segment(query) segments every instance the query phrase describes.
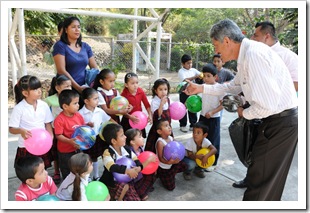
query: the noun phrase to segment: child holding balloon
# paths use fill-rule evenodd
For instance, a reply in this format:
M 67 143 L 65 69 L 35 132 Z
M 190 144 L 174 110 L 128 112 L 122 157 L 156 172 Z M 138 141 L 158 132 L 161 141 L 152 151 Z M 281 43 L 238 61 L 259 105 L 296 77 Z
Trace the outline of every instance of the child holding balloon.
M 100 73 L 95 77 L 93 88 L 98 91 L 99 97 L 99 101 L 98 105 L 109 115 L 110 115 L 112 119 L 118 123 L 120 123 L 120 119 L 119 115 L 124 115 L 131 111 L 132 107 L 131 105 L 130 105 L 124 109 L 118 110 L 117 110 L 110 108 L 110 104 L 112 99 L 115 97 L 120 96 L 119 92 L 118 90 L 114 88 L 116 76 L 115 76 L 114 72 L 109 69 L 104 69 L 100 71 Z
M 109 121 L 114 122 L 115 122 L 110 116 L 105 113 L 105 111 L 98 107 L 98 93 L 95 89 L 91 88 L 85 88 L 82 92 L 82 98 L 84 102 L 84 104 L 83 108 L 79 110 L 79 113 L 83 116 L 85 123 L 87 123 L 94 130 L 96 135 L 98 136 L 101 125 Z M 103 143 L 102 143 L 98 140 L 97 136 L 96 142 L 90 149 L 82 151 L 85 153 L 89 154 L 93 163 L 93 180 L 99 180 L 98 157 L 102 155 L 103 151 Z
M 45 167 L 43 160 L 37 156 L 29 156 L 25 157 L 22 157 L 18 159 L 15 165 L 15 170 L 17 177 L 23 182 L 16 191 L 15 196 L 16 201 L 32 201 L 37 200 L 40 196 L 45 195 L 55 195 L 57 187 L 50 176 L 48 174 L 44 167 Z
M 158 135 L 156 128 L 160 119 L 166 119 L 171 125 L 171 120 L 169 108 L 170 104 L 169 94 L 170 92 L 170 85 L 167 79 L 163 78 L 156 80 L 152 88 L 152 94 L 153 98 L 151 104 L 151 109 L 153 117 L 153 125 L 152 125 L 147 138 L 146 143 L 145 150 L 148 151 L 155 153 L 155 144 L 159 136 Z M 173 136 L 173 134 L 171 131 L 171 135 Z
M 86 191 L 88 184 L 88 178 L 93 169 L 92 162 L 89 155 L 85 153 L 77 153 L 71 157 L 68 163 L 70 168 L 70 174 L 66 178 L 61 184 L 56 193 L 56 195 L 59 199 L 67 201 L 88 201 Z M 106 197 L 102 197 L 102 201 L 109 200 L 109 192 L 93 192 L 96 193 L 102 193 L 106 194 Z
M 55 119 L 62 110 L 59 105 L 59 102 L 58 97 L 61 92 L 62 91 L 66 89 L 72 89 L 71 86 L 71 81 L 67 76 L 63 75 L 59 75 L 55 77 L 54 76 L 51 83 L 51 87 L 49 91 L 49 96 L 43 100 L 47 103 L 51 110 L 52 114 L 54 118 Z M 57 140 L 55 136 L 53 140 L 53 145 L 51 150 L 53 158 L 54 164 L 54 170 L 55 170 L 54 174 L 53 179 L 56 184 L 59 184 L 61 180 L 60 175 L 58 160 L 57 147 Z M 53 127 L 53 122 L 52 125 Z
M 191 178 L 191 173 L 194 169 L 194 174 L 200 178 L 204 178 L 205 177 L 203 169 L 197 165 L 196 161 L 198 158 L 201 162 L 201 164 L 205 169 L 209 161 L 209 157 L 213 155 L 217 152 L 217 150 L 206 137 L 208 136 L 208 132 L 209 130 L 207 126 L 200 122 L 198 122 L 193 125 L 193 137 L 189 139 L 185 146 L 186 151 L 186 155 L 182 161 L 186 163 L 188 167 L 188 169 L 182 173 L 185 180 L 190 180 Z M 198 154 L 196 152 L 203 148 L 205 148 L 209 149 L 209 151 L 206 155 Z
M 125 75 L 124 80 L 124 86 L 125 86 L 121 94 L 122 96 L 126 98 L 131 106 L 133 106 L 133 109 L 128 113 L 123 116 L 120 124 L 122 125 L 125 132 L 129 129 L 132 128 L 139 128 L 142 132 L 142 136 L 146 139 L 146 135 L 145 126 L 138 125 L 143 123 L 140 119 L 140 118 L 133 115 L 133 113 L 138 111 L 142 112 L 142 108 L 141 104 L 142 102 L 144 106 L 148 113 L 147 121 L 151 124 L 152 124 L 152 114 L 150 105 L 145 93 L 142 88 L 139 87 L 138 83 L 138 78 L 137 74 L 133 73 L 130 72 Z M 135 125 L 131 127 L 129 120 Z
M 135 201 L 145 200 L 148 198 L 147 193 L 143 190 L 136 190 L 135 185 L 136 182 L 132 180 L 138 177 L 139 173 L 143 168 L 143 166 L 135 154 L 126 144 L 126 137 L 124 133 L 123 129 L 121 125 L 115 123 L 111 123 L 106 125 L 102 130 L 107 147 L 103 154 L 103 163 L 105 168 L 103 174 L 100 179 L 108 188 L 111 195 L 112 199 L 118 200 Z M 130 165 L 128 168 L 126 165 L 121 165 L 117 164 L 118 160 L 129 159 L 135 166 Z M 120 178 L 120 174 L 122 174 Z
M 159 159 L 159 167 L 157 171 L 157 175 L 161 181 L 164 187 L 170 191 L 174 190 L 175 186 L 175 175 L 178 173 L 183 172 L 187 169 L 187 165 L 182 161 L 181 160 L 183 159 L 177 159 L 179 158 L 173 159 L 174 158 L 166 159 L 164 156 L 164 148 L 169 142 L 173 141 L 173 137 L 171 135 L 172 129 L 168 120 L 160 119 L 156 127 L 157 132 L 160 136 L 156 142 L 156 152 Z
M 154 153 L 148 151 L 144 152 L 144 139 L 142 135 L 142 131 L 138 129 L 133 128 L 129 129 L 125 132 L 126 138 L 126 143 L 137 156 L 141 163 L 140 157 L 144 155 L 144 154 L 148 154 L 147 159 L 144 163 L 145 165 L 143 170 L 142 171 L 143 175 L 143 179 L 140 180 L 138 184 L 135 184 L 135 188 L 141 188 L 148 193 L 154 190 L 153 184 L 155 183 L 156 179 L 156 172 L 159 163 L 158 158 Z
M 51 167 L 51 159 L 52 159 L 50 151 L 43 153 L 39 148 L 37 145 L 38 150 L 34 151 L 37 153 L 30 153 L 25 145 L 25 140 L 31 140 L 31 138 L 36 136 L 32 134 L 31 130 L 40 129 L 47 130 L 52 139 L 53 137 L 53 130 L 51 124 L 53 120 L 53 116 L 48 106 L 44 101 L 40 100 L 42 94 L 41 87 L 41 83 L 37 77 L 29 75 L 24 75 L 18 82 L 14 87 L 16 105 L 15 106 L 10 117 L 9 126 L 9 132 L 12 134 L 19 134 L 18 142 L 18 146 L 15 158 L 14 167 L 18 159 L 22 157 L 38 155 L 42 158 L 44 162 L 45 168 Z
M 60 170 L 63 178 L 64 179 L 69 175 L 70 171 L 68 163 L 69 159 L 75 154 L 79 152 L 80 146 L 76 143 L 75 138 L 70 138 L 74 132 L 75 128 L 76 128 L 85 124 L 84 119 L 80 113 L 78 112 L 79 108 L 79 95 L 76 91 L 72 90 L 63 90 L 59 96 L 59 104 L 63 111 L 55 118 L 54 123 L 54 127 L 55 135 L 57 139 L 57 146 L 59 161 Z

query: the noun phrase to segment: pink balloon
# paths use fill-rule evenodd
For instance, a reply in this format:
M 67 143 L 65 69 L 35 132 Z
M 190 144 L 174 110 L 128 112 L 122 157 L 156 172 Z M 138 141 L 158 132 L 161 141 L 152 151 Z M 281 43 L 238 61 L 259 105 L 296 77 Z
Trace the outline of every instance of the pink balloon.
M 34 155 L 41 155 L 45 154 L 51 149 L 52 145 L 52 138 L 50 134 L 47 130 L 43 129 L 31 129 L 32 137 L 29 138 L 24 141 L 24 143 L 26 150 L 30 153 Z
M 131 115 L 137 117 L 139 119 L 138 123 L 134 123 L 130 120 L 129 119 L 129 123 L 132 128 L 136 128 L 140 130 L 144 129 L 147 125 L 147 118 L 146 114 L 141 111 L 136 111 L 131 114 Z
M 179 120 L 183 118 L 186 113 L 186 108 L 184 104 L 178 101 L 171 103 L 169 109 L 170 109 L 170 113 L 171 119 L 175 120 Z

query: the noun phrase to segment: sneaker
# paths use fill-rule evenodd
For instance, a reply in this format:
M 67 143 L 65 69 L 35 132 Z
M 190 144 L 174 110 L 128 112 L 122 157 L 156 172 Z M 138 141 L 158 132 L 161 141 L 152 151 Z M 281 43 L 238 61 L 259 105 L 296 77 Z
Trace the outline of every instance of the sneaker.
M 183 176 L 185 180 L 191 180 L 191 178 L 192 178 L 190 173 L 183 172 Z
M 184 126 L 185 127 L 180 127 L 180 131 L 184 132 L 185 134 L 187 132 L 187 128 Z
M 205 175 L 203 170 L 195 170 L 194 172 L 197 177 L 201 178 L 205 178 Z
M 209 167 L 205 169 L 203 169 L 207 172 L 211 172 L 215 170 L 216 168 L 216 166 L 212 166 L 210 167 Z
M 100 177 L 93 177 L 93 179 L 91 180 L 95 181 L 99 181 L 100 179 Z

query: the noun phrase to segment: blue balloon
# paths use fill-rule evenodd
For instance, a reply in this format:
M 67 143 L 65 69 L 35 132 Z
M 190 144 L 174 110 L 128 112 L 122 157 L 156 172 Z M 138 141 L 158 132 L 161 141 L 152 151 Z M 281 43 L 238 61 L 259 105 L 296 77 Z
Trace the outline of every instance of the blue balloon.
M 179 158 L 177 159 L 182 160 L 184 158 L 185 154 L 185 148 L 183 144 L 179 142 L 175 141 L 171 141 L 165 146 L 163 151 L 164 151 L 163 155 L 166 160 L 174 159 Z
M 96 134 L 94 130 L 91 127 L 85 125 L 77 127 L 72 135 L 72 139 L 73 138 L 77 139 L 74 141 L 79 145 L 81 150 L 86 150 L 90 148 L 95 144 L 96 138 Z
M 54 195 L 43 195 L 39 197 L 38 196 L 37 201 L 59 201 L 61 200 Z

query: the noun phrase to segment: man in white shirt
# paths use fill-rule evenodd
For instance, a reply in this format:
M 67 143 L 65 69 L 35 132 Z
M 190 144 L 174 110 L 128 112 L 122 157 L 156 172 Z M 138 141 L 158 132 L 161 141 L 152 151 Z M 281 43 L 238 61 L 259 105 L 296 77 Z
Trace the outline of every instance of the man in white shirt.
M 275 29 L 274 25 L 270 22 L 266 21 L 262 22 L 257 22 L 255 26 L 255 31 L 251 38 L 251 39 L 256 41 L 261 42 L 271 47 L 271 49 L 275 51 L 281 58 L 287 67 L 290 73 L 296 92 L 298 91 L 298 55 L 289 49 L 282 46 L 280 44 L 276 36 Z M 233 183 L 233 187 L 240 188 L 242 188 L 247 187 L 246 177 L 243 180 Z
M 275 33 L 275 28 L 273 24 L 270 22 L 266 21 L 264 22 L 260 22 L 256 23 L 255 28 L 256 28 L 254 33 L 251 38 L 251 39 L 256 41 L 261 42 L 269 46 L 281 57 L 288 69 L 291 75 L 292 80 L 293 80 L 296 92 L 298 91 L 298 55 L 289 49 L 285 47 L 282 46 L 278 40 Z
M 232 60 L 237 60 L 237 67 L 238 71 L 234 79 L 227 84 L 205 85 L 199 85 L 192 82 L 188 81 L 189 85 L 184 92 L 188 95 L 196 94 L 201 92 L 214 95 L 219 95 L 228 92 L 236 94 L 243 92 L 245 99 L 249 102 L 250 106 L 245 109 L 238 107 L 238 116 L 249 120 L 256 119 L 262 119 L 262 123 L 258 128 L 258 135 L 253 146 L 251 158 L 252 162 L 249 166 L 247 172 L 247 177 L 248 186 L 244 194 L 243 201 L 280 201 L 282 195 L 285 183 L 298 140 L 298 121 L 297 98 L 293 82 L 286 66 L 281 58 L 270 48 L 266 45 L 259 42 L 252 41 L 244 37 L 239 27 L 232 20 L 226 19 L 219 22 L 212 27 L 210 34 L 216 52 L 222 55 L 223 63 Z

